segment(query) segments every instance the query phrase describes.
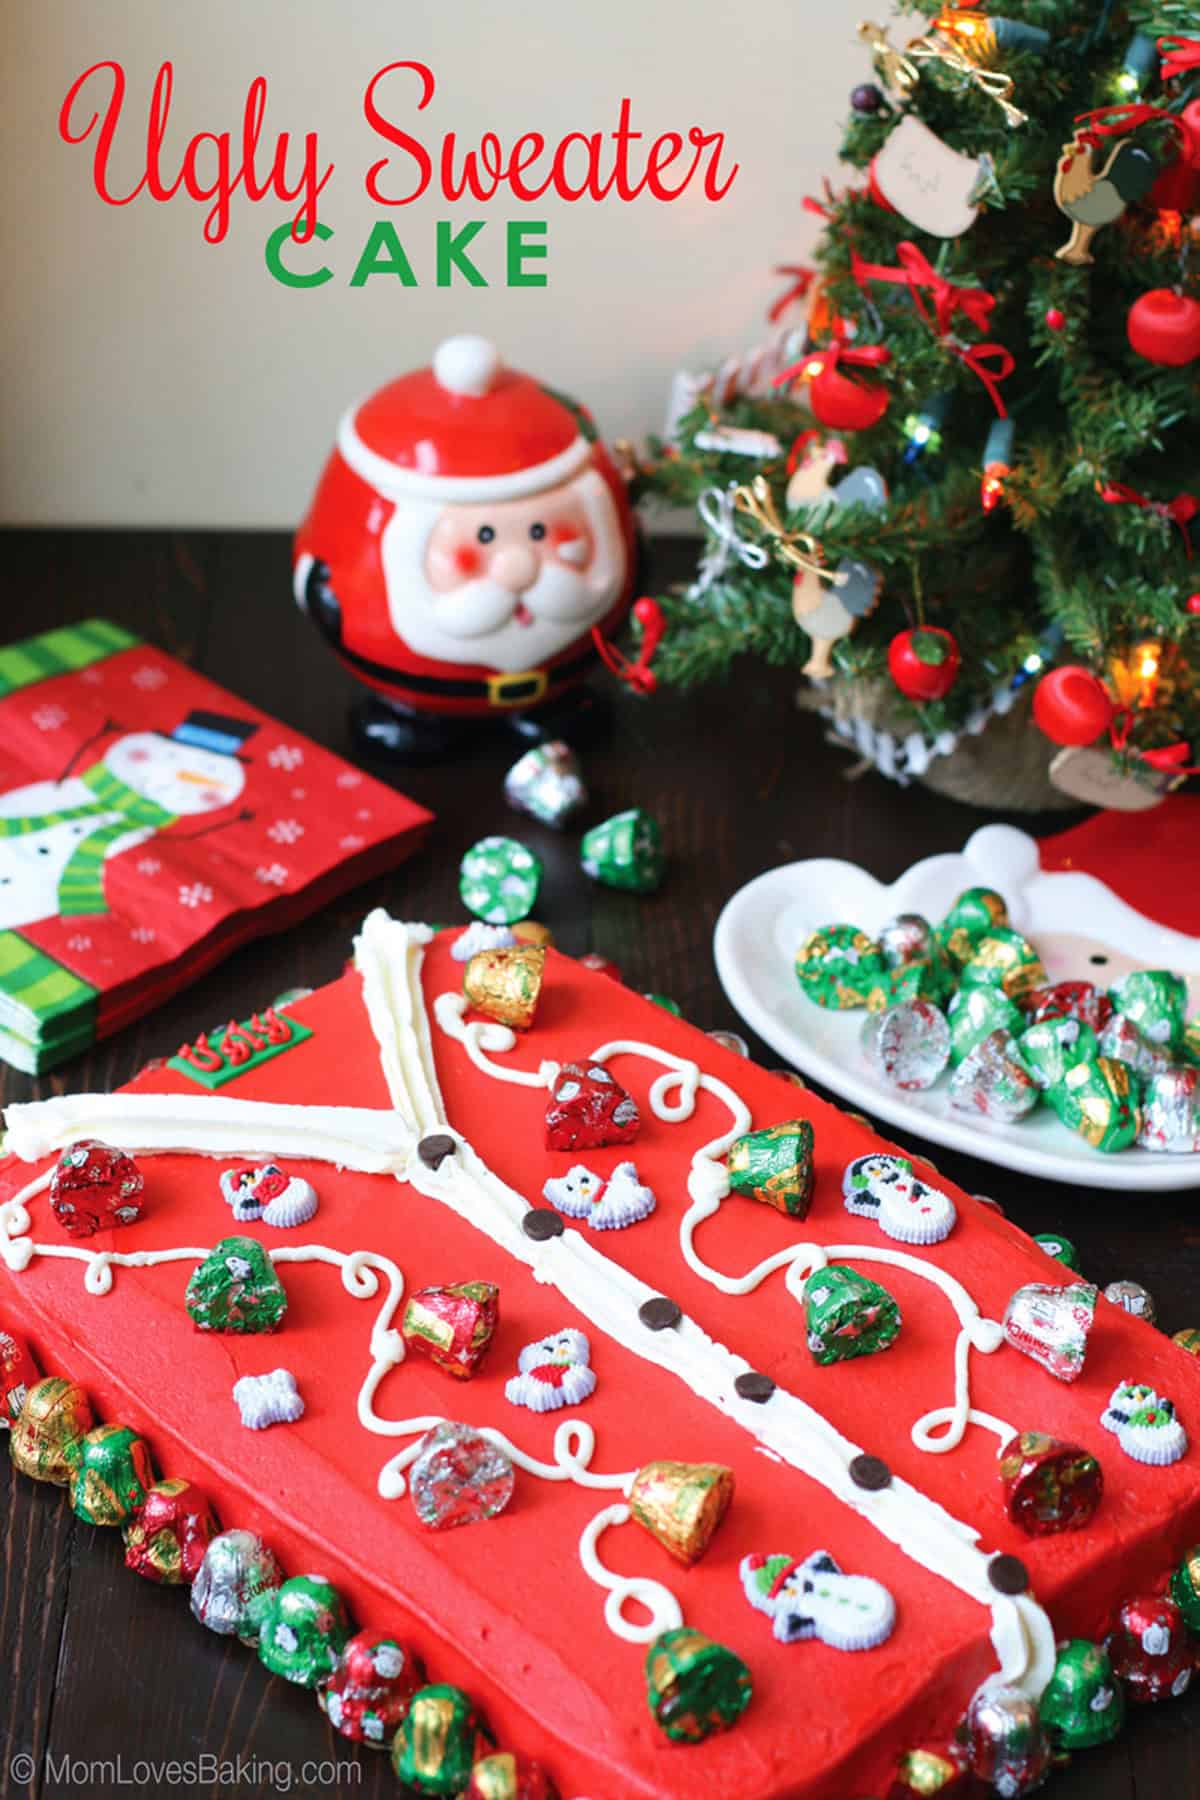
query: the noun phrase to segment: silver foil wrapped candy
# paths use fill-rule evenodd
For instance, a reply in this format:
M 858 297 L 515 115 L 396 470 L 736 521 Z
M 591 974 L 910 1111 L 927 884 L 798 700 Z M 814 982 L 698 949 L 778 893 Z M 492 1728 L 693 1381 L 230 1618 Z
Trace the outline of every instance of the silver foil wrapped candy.
M 505 779 L 505 796 L 510 806 L 552 828 L 560 829 L 587 804 L 587 794 L 578 760 L 572 749 L 564 741 L 557 740 L 533 746 L 512 766 Z
M 905 1090 L 921 1090 L 931 1087 L 946 1068 L 950 1057 L 950 1031 L 945 1015 L 930 1001 L 918 998 L 901 1002 L 883 1012 L 869 1015 L 864 1024 L 862 1036 L 863 1052 L 874 1073 L 890 1085 Z
M 220 1635 L 238 1636 L 243 1642 L 254 1643 L 255 1634 L 249 1616 L 252 1603 L 263 1593 L 279 1588 L 285 1576 L 274 1554 L 252 1531 L 233 1529 L 217 1535 L 208 1546 L 191 1590 L 191 1609 L 197 1621 Z

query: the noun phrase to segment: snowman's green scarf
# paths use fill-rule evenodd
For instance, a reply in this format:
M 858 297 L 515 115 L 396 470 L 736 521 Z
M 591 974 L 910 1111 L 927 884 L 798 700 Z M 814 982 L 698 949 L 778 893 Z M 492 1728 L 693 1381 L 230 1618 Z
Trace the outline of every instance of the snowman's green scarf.
M 98 825 L 76 844 L 62 872 L 57 891 L 59 917 L 71 917 L 108 911 L 104 890 L 104 860 L 111 845 L 134 830 L 162 830 L 175 822 L 176 815 L 138 794 L 101 763 L 86 770 L 80 778 L 95 797 L 89 802 L 41 814 L 0 818 L 0 839 L 31 835 L 59 825 L 119 812 L 121 818 Z

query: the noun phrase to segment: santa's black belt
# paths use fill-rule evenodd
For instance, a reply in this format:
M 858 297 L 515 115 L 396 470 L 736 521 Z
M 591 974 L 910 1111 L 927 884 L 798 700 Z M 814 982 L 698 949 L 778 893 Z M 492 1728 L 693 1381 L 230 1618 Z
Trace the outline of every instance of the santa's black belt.
M 591 649 L 570 661 L 548 669 L 495 675 L 486 679 L 444 678 L 398 670 L 374 662 L 350 650 L 343 642 L 336 647 L 343 659 L 362 672 L 399 689 L 451 699 L 484 699 L 494 706 L 513 706 L 533 704 L 544 698 L 549 688 L 582 677 L 597 660 L 595 651 Z

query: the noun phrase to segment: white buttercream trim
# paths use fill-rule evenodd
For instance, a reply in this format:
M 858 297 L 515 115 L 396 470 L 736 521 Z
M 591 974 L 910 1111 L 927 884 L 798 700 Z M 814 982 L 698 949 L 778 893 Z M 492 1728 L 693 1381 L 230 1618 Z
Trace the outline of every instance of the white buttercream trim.
M 64 1096 L 40 1102 L 12 1105 L 6 1109 L 7 1148 L 26 1162 L 41 1160 L 86 1136 L 136 1155 L 174 1152 L 267 1159 L 313 1159 L 362 1173 L 394 1173 L 404 1167 L 413 1147 L 411 1130 L 391 1112 L 345 1107 L 292 1105 L 231 1099 L 216 1095 L 125 1094 Z
M 416 499 L 484 504 L 527 497 L 555 488 L 576 474 L 590 462 L 593 446 L 580 434 L 557 456 L 526 468 L 490 476 L 441 476 L 402 467 L 368 447 L 357 432 L 358 406 L 348 409 L 338 427 L 337 442 L 340 453 L 353 472 L 386 499 L 396 501 Z
M 683 1623 L 683 1613 L 676 1597 L 659 1582 L 645 1577 L 627 1577 L 618 1575 L 603 1564 L 597 1550 L 597 1540 L 607 1528 L 626 1524 L 632 1516 L 628 1505 L 618 1504 L 606 1508 L 597 1513 L 584 1529 L 579 1542 L 579 1557 L 585 1572 L 594 1583 L 608 1590 L 604 1611 L 605 1623 L 615 1636 L 632 1643 L 648 1643 L 664 1631 L 680 1627 Z M 639 1625 L 625 1618 L 623 1607 L 630 1599 L 646 1609 L 650 1618 Z
M 552 1088 L 560 1066 L 551 1060 L 541 1063 L 536 1070 L 528 1071 L 493 1063 L 487 1052 L 503 1053 L 515 1048 L 517 1034 L 501 1023 L 479 1020 L 467 1021 L 465 1016 L 469 1008 L 469 1001 L 461 993 L 447 992 L 435 998 L 434 1011 L 438 1024 L 444 1034 L 463 1044 L 473 1065 L 486 1075 L 509 1084 L 535 1088 Z

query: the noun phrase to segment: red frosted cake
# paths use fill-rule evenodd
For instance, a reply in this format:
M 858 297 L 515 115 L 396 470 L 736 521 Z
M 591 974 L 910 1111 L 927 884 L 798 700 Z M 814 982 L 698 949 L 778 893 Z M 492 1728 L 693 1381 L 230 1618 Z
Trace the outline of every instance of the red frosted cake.
M 96 1418 L 143 1435 L 158 1474 L 197 1483 L 224 1527 L 256 1532 L 291 1577 L 319 1570 L 359 1629 L 391 1633 L 434 1682 L 462 1688 L 501 1747 L 540 1761 L 566 1800 L 848 1800 L 888 1794 L 904 1753 L 923 1748 L 956 1781 L 953 1736 L 969 1705 L 1028 1725 L 1056 1668 L 1056 1639 L 1103 1640 L 1132 1596 L 1154 1595 L 1200 1535 L 1200 1493 L 1185 1431 L 1200 1422 L 1200 1361 L 1103 1298 L 1001 1217 L 830 1106 L 742 1059 L 616 983 L 550 951 L 533 1028 L 518 1035 L 467 1010 L 453 941 L 373 913 L 346 976 L 258 1027 L 254 1050 L 226 1068 L 174 1058 L 114 1096 L 75 1096 L 11 1108 L 0 1185 L 0 1325 L 27 1339 L 42 1369 L 83 1385 Z M 59 1153 L 84 1139 L 130 1152 L 145 1179 L 126 1224 L 80 1217 L 87 1152 L 50 1187 Z M 1178 1691 L 1192 1666 L 1177 1629 L 1160 1621 L 1142 1634 L 1148 1657 L 1157 1630 Z M 228 1282 L 229 1238 L 255 1241 L 237 1263 L 241 1288 Z M 1002 1731 L 989 1778 L 1006 1788 Z M 430 1443 L 442 1420 L 472 1428 Z

